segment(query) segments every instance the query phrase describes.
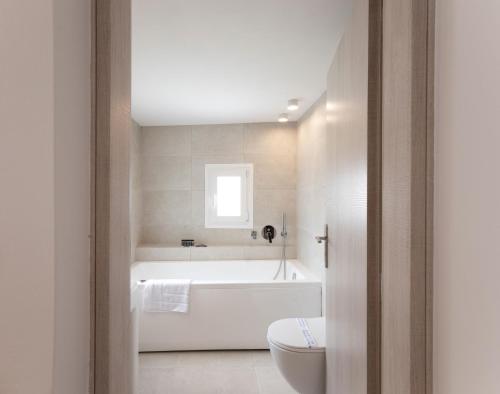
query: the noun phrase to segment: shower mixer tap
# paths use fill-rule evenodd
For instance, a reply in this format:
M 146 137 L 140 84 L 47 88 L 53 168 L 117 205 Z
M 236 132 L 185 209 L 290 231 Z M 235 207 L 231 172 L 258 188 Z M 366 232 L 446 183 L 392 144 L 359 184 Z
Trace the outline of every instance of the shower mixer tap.
M 276 232 L 274 227 L 270 225 L 266 225 L 262 230 L 262 234 L 263 238 L 269 241 L 269 243 L 272 243 L 272 241 L 275 237 Z

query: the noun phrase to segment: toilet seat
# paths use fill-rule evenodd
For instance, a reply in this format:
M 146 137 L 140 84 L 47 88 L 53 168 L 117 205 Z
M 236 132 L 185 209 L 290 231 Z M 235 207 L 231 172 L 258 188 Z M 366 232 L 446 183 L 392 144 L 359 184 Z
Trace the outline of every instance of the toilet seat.
M 322 316 L 318 318 L 294 319 L 285 319 L 276 321 L 269 326 L 267 338 L 269 343 L 283 350 L 299 353 L 325 353 L 325 320 Z M 312 345 L 308 343 L 304 330 L 308 331 L 315 341 Z M 304 328 L 304 322 L 306 323 Z

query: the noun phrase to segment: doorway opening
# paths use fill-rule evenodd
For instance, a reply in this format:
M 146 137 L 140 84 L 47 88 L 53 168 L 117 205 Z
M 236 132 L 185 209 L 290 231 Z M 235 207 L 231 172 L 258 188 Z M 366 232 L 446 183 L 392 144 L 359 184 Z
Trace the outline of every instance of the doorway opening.
M 398 128 L 398 120 L 384 124 L 383 117 L 391 120 L 383 85 L 397 70 L 384 68 L 388 59 L 400 55 L 390 49 L 395 36 L 381 36 L 385 22 L 391 20 L 391 4 L 382 10 L 381 1 L 365 0 L 284 4 L 280 1 L 247 4 L 239 1 L 185 2 L 170 0 L 159 4 L 153 1 L 96 2 L 95 81 L 95 293 L 92 384 L 95 392 L 147 393 L 169 388 L 173 392 L 257 392 L 356 392 L 379 393 L 383 380 L 392 381 L 391 369 L 384 375 L 385 354 L 390 355 L 394 344 L 383 341 L 384 330 L 381 270 L 393 272 L 397 250 L 383 249 L 384 240 L 400 219 L 383 215 L 404 200 L 412 219 L 405 229 L 428 237 L 422 254 L 408 254 L 410 271 L 398 273 L 421 293 L 406 294 L 413 308 L 409 314 L 424 320 L 424 349 L 408 366 L 408 377 L 417 371 L 428 385 L 429 355 L 430 254 L 425 249 L 431 241 L 431 222 L 413 222 L 415 200 L 426 214 L 431 209 L 430 186 L 425 180 L 406 193 L 385 199 L 394 179 L 381 176 L 403 170 L 402 161 L 425 170 L 398 174 L 413 187 L 419 175 L 431 175 L 428 152 L 432 143 L 431 122 L 421 131 L 426 137 L 425 142 L 409 139 L 410 153 L 400 159 L 382 155 L 393 147 L 383 138 Z M 412 100 L 414 94 L 425 94 L 422 112 L 409 112 L 410 119 L 427 119 L 432 115 L 426 102 L 431 87 L 430 48 L 428 44 L 413 49 L 411 63 L 425 53 L 425 79 L 410 78 L 410 87 L 425 85 L 427 90 L 393 88 L 385 91 Z M 420 21 L 425 20 L 426 34 L 432 38 L 430 7 L 414 14 L 409 1 L 405 10 L 411 18 L 409 41 L 416 40 Z M 414 356 L 420 321 L 410 320 L 410 337 L 405 337 Z M 417 122 L 402 132 L 407 136 L 415 135 Z M 397 295 L 398 289 L 385 282 L 387 289 Z

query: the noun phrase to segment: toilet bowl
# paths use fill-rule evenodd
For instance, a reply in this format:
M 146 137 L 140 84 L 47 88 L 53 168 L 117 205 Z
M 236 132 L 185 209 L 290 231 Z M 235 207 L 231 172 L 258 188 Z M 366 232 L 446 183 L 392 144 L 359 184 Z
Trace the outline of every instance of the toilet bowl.
M 275 321 L 269 326 L 267 337 L 272 357 L 282 375 L 295 390 L 301 394 L 325 394 L 325 370 L 326 366 L 325 349 L 325 318 L 292 319 L 286 319 Z

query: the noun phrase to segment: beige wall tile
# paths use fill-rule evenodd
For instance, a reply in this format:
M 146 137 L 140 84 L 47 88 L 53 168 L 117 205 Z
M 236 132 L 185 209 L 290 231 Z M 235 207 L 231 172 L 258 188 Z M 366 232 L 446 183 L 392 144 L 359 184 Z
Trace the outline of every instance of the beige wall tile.
M 141 240 L 142 205 L 143 203 L 142 199 L 143 195 L 142 189 L 141 164 L 141 129 L 139 125 L 132 120 L 130 130 L 130 175 L 129 191 L 130 197 L 129 213 L 130 219 L 130 233 L 131 253 L 132 261 L 135 261 L 136 248 L 139 244 Z
M 249 155 L 245 155 L 245 162 L 252 163 L 254 164 L 254 189 L 295 189 L 296 185 L 296 160 L 295 155 Z
M 191 160 L 189 156 L 183 157 L 178 157 L 142 156 L 142 182 L 144 191 L 165 190 L 191 190 Z
M 282 212 L 286 213 L 288 226 L 294 226 L 296 222 L 296 195 L 295 190 L 282 190 L 278 189 L 274 190 L 267 189 L 263 190 L 254 190 L 254 223 L 282 223 Z
M 191 191 L 151 191 L 144 193 L 143 200 L 143 219 L 142 223 L 144 226 L 159 225 L 190 225 L 191 221 Z
M 132 125 L 130 143 L 130 148 L 133 155 L 139 157 L 142 153 L 142 145 L 141 126 L 138 124 L 132 119 Z
M 136 122 L 132 121 L 131 133 L 130 144 L 131 142 L 130 153 L 131 151 L 130 160 L 130 168 L 131 190 L 140 190 L 142 186 L 141 183 L 141 149 L 142 145 L 141 134 L 141 128 Z
M 136 249 L 136 261 L 187 261 L 190 259 L 190 248 L 184 247 L 169 247 L 147 246 L 141 246 Z
M 191 186 L 192 190 L 204 190 L 205 186 L 205 164 L 221 164 L 244 163 L 244 155 L 212 155 L 210 156 L 193 156 L 191 163 Z
M 314 237 L 324 233 L 324 226 L 327 221 L 327 203 L 329 194 L 326 185 L 326 177 L 330 170 L 328 160 L 332 155 L 328 152 L 334 152 L 335 147 L 328 144 L 328 137 L 326 125 L 326 100 L 324 95 L 299 123 L 297 143 L 297 231 L 296 236 L 298 240 L 297 247 L 297 258 L 315 274 L 324 280 L 324 245 L 316 242 Z
M 140 156 L 132 156 L 130 162 L 130 180 L 131 184 L 130 184 L 132 192 L 133 191 L 137 191 L 142 189 L 142 181 L 141 177 L 142 173 L 141 166 L 141 160 Z
M 253 240 L 248 244 L 251 246 L 278 246 L 282 245 L 282 238 L 280 234 L 282 229 L 281 220 L 278 222 L 272 222 L 256 223 L 254 227 L 257 230 L 258 234 L 257 240 Z M 261 234 L 262 228 L 266 225 L 272 225 L 276 230 L 276 236 L 273 240 L 272 244 L 269 244 L 268 240 L 264 239 Z M 296 227 L 288 224 L 287 231 L 288 234 L 287 239 L 287 245 L 296 245 Z
M 226 154 L 230 155 L 243 154 L 244 125 L 240 124 L 234 125 L 217 125 L 195 126 L 192 130 L 192 155 L 222 155 Z
M 191 224 L 194 226 L 204 226 L 205 220 L 205 192 L 202 190 L 193 190 L 191 196 Z
M 280 260 L 282 253 L 282 246 L 277 244 L 258 246 L 243 246 L 239 245 L 231 246 L 222 246 L 192 247 L 188 248 L 174 245 L 162 245 L 156 244 L 154 245 L 143 245 L 138 247 L 136 251 L 136 261 L 180 261 L 221 260 L 238 260 L 242 259 L 253 260 Z M 296 259 L 296 247 L 292 245 L 287 247 L 287 259 Z
M 302 186 L 311 185 L 326 184 L 326 179 L 327 163 L 328 151 L 333 151 L 335 147 L 328 147 L 326 124 L 326 102 L 323 98 L 316 105 L 306 118 L 299 124 L 298 132 L 297 153 L 297 176 Z
M 170 225 L 153 225 L 143 226 L 142 232 L 143 236 L 143 243 L 150 244 L 160 244 L 172 246 L 180 246 L 182 239 L 194 239 L 193 229 L 191 226 L 185 225 Z
M 245 126 L 244 139 L 244 153 L 247 154 L 292 155 L 296 155 L 297 141 L 297 129 L 295 123 L 284 125 L 277 123 L 257 123 L 255 124 L 249 124 Z
M 323 227 L 326 222 L 326 188 L 320 186 L 316 187 L 312 186 L 297 189 L 297 207 L 301 207 L 297 211 L 298 216 L 297 221 L 298 225 L 305 229 L 314 233 L 323 231 Z
M 182 127 L 144 127 L 139 142 L 142 146 L 141 175 L 139 180 L 143 191 L 143 214 L 141 238 L 144 243 L 164 243 L 178 245 L 182 238 L 193 238 L 210 246 L 241 245 L 267 247 L 266 241 L 260 236 L 260 230 L 264 224 L 273 224 L 281 232 L 281 212 L 285 209 L 288 215 L 289 229 L 295 228 L 295 203 L 297 129 L 295 124 L 284 125 L 270 123 L 266 124 L 196 126 Z M 248 229 L 204 229 L 204 184 L 205 164 L 244 163 L 253 163 L 255 168 L 254 181 L 254 218 L 255 228 L 259 233 L 257 241 L 252 239 Z M 295 236 L 290 229 L 289 244 L 294 242 Z M 263 258 L 268 255 L 261 249 Z M 255 250 L 255 257 L 260 254 Z
M 167 127 L 143 127 L 141 132 L 142 148 L 142 155 L 147 156 L 187 156 L 191 155 L 191 126 L 169 126 Z
M 203 226 L 195 226 L 193 230 L 196 242 L 201 242 L 209 246 L 238 245 L 247 245 L 251 240 L 251 229 L 208 229 Z
M 299 240 L 300 250 L 299 260 L 305 264 L 318 278 L 323 278 L 324 274 L 324 245 L 316 243 L 315 236 L 320 235 L 324 232 L 315 233 L 299 228 L 297 230 L 297 236 Z
M 130 194 L 130 230 L 131 252 L 132 256 L 136 255 L 135 254 L 135 248 L 140 244 L 141 240 L 141 229 L 143 213 L 143 192 L 140 190 L 133 190 Z

